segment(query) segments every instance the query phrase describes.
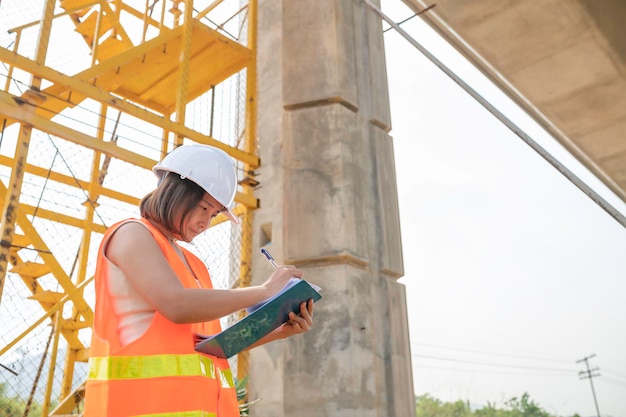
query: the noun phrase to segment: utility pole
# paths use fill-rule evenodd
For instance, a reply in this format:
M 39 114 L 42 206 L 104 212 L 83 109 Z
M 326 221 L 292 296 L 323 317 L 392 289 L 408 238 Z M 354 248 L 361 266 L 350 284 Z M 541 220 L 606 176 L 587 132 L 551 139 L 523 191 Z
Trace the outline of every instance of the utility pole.
M 588 360 L 591 358 L 595 357 L 595 353 L 577 361 L 576 363 L 586 362 L 585 363 L 587 370 L 585 371 L 580 371 L 579 374 L 580 379 L 590 379 L 591 388 L 595 405 L 597 416 L 600 417 L 600 414 L 597 400 L 593 383 L 593 377 L 597 377 L 600 376 L 599 369 L 598 367 L 591 369 L 590 368 Z

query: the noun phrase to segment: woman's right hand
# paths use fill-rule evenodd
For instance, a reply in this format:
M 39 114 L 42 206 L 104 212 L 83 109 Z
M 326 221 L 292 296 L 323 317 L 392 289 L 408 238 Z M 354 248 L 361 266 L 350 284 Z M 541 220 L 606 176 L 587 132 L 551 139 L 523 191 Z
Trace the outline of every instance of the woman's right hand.
M 302 278 L 303 274 L 303 271 L 291 265 L 282 265 L 275 269 L 272 274 L 262 285 L 268 293 L 268 297 L 272 296 L 279 292 L 288 282 L 292 277 Z

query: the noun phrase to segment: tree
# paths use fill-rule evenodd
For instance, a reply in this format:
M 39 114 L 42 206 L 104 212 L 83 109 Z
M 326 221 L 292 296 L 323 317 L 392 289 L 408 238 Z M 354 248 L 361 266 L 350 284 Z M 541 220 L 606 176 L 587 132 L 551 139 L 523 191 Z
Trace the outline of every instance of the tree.
M 9 398 L 6 393 L 6 389 L 5 384 L 0 384 L 0 417 L 23 417 L 26 404 L 24 400 L 17 397 Z M 42 405 L 35 401 L 31 404 L 28 417 L 40 417 L 42 414 Z
M 514 397 L 506 401 L 502 407 L 498 407 L 494 404 L 488 402 L 486 406 L 473 410 L 468 401 L 444 402 L 434 398 L 427 394 L 416 396 L 416 417 L 555 417 L 543 409 L 531 399 L 528 393 L 524 393 L 521 397 Z M 577 413 L 573 417 L 580 417 Z
M 15 400 L 7 397 L 5 384 L 0 384 L 0 417 L 21 417 L 22 413 L 21 408 L 17 405 Z
M 468 402 L 464 402 L 460 400 L 452 403 L 444 403 L 425 394 L 425 395 L 416 397 L 416 411 L 417 417 L 472 417 L 473 415 Z
M 510 417 L 553 417 L 544 410 L 540 408 L 538 404 L 531 400 L 528 393 L 524 393 L 520 399 L 514 397 L 505 403 L 510 408 L 512 413 Z

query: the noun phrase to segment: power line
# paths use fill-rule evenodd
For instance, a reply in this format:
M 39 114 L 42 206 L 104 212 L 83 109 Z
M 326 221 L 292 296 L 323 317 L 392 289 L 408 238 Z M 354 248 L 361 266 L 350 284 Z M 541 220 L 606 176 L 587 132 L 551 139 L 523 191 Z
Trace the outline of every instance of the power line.
M 626 388 L 626 382 L 613 378 L 602 375 L 600 379 L 600 381 L 611 384 L 611 385 L 618 386 L 624 388 Z
M 468 372 L 484 374 L 512 375 L 526 376 L 537 377 L 549 377 L 566 378 L 570 378 L 571 376 L 560 372 L 554 373 L 546 373 L 526 372 L 522 372 L 499 370 L 480 369 L 462 368 L 454 368 L 439 366 L 429 366 L 415 365 L 415 367 L 421 369 L 438 370 L 442 371 L 451 372 L 468 373 Z
M 577 363 L 585 362 L 587 370 L 579 372 L 580 379 L 589 379 L 596 409 L 597 415 L 599 417 L 601 416 L 600 413 L 597 400 L 593 383 L 593 378 L 600 376 L 598 367 L 591 369 L 588 361 L 589 359 L 595 357 L 595 353 L 575 362 Z
M 468 360 L 426 355 L 414 354 L 410 356 L 415 357 L 429 359 L 449 361 L 453 362 L 475 364 L 496 367 L 512 368 L 521 369 L 543 371 L 555 372 L 568 373 L 575 373 L 575 369 L 551 368 L 539 367 L 519 365 L 511 365 L 499 363 L 494 363 Z
M 486 355 L 521 359 L 539 361 L 561 363 L 565 363 L 569 364 L 572 362 L 569 360 L 564 360 L 545 358 L 533 356 L 519 355 L 495 352 L 484 351 L 466 348 L 453 347 L 449 346 L 439 345 L 424 343 L 418 343 L 414 346 L 423 346 L 449 350 L 468 352 Z
M 605 375 L 607 374 L 611 375 L 613 379 L 617 380 L 621 380 L 622 384 L 626 384 L 626 377 L 617 373 L 611 371 L 606 369 L 607 368 L 603 368 L 603 378 L 604 378 L 608 377 Z

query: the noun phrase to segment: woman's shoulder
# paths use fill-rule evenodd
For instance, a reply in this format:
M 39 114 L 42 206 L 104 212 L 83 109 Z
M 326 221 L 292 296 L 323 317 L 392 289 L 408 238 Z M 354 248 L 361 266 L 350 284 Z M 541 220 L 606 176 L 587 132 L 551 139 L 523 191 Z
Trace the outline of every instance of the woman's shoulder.
M 111 255 L 112 250 L 117 253 L 124 252 L 131 250 L 134 252 L 141 251 L 148 249 L 154 245 L 154 237 L 149 227 L 144 221 L 137 219 L 127 219 L 117 223 L 110 227 L 103 242 L 103 249 L 106 254 Z
M 115 235 L 145 236 L 149 236 L 151 233 L 150 228 L 148 222 L 142 219 L 130 218 L 118 222 L 112 226 L 108 229 L 107 234 L 111 237 Z

